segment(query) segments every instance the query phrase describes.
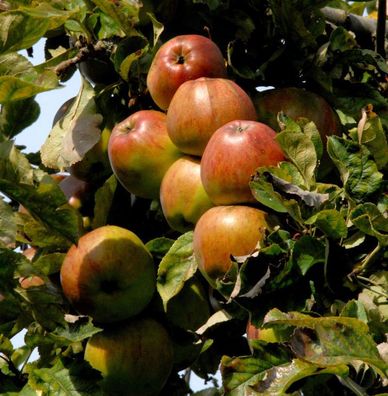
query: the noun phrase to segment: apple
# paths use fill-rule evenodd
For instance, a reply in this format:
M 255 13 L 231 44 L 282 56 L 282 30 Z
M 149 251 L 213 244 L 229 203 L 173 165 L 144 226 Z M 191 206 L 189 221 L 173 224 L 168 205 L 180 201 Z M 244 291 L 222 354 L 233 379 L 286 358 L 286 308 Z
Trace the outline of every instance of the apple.
M 183 233 L 194 228 L 195 224 L 201 215 L 213 205 L 203 187 L 200 174 L 200 159 L 188 156 L 184 156 L 173 163 L 167 171 L 162 180 L 160 191 L 160 200 L 163 214 L 171 228 L 175 230 Z
M 249 185 L 250 178 L 258 167 L 276 165 L 285 158 L 280 146 L 275 139 L 276 132 L 266 125 L 257 121 L 236 120 L 225 124 L 212 135 L 204 151 L 201 162 L 201 177 L 204 188 L 214 205 L 226 205 L 239 203 L 256 202 L 251 192 Z
M 223 278 L 230 268 L 232 263 L 231 256 L 243 256 L 251 254 L 257 249 L 258 243 L 264 239 L 266 230 L 268 226 L 266 213 L 256 208 L 243 205 L 229 205 L 225 206 L 215 206 L 204 213 L 198 221 L 194 230 L 194 236 L 193 245 L 194 255 L 200 272 L 212 287 L 216 289 L 216 279 Z
M 117 178 L 124 187 L 130 192 L 135 195 L 143 198 L 158 199 L 161 181 L 167 170 L 182 154 L 172 142 L 168 135 L 166 125 L 166 115 L 160 111 L 150 110 L 141 110 L 132 114 L 114 127 L 109 141 L 108 150 L 109 157 L 112 169 Z
M 151 396 L 158 395 L 166 382 L 172 369 L 173 359 L 173 353 L 172 344 L 168 332 L 159 322 L 151 318 L 142 318 L 138 317 L 117 326 L 111 327 L 92 336 L 87 342 L 84 356 L 93 368 L 101 372 L 103 378 L 102 387 L 107 394 L 121 396 Z
M 119 321 L 140 313 L 150 302 L 154 293 L 156 282 L 156 276 L 152 256 L 141 241 L 133 232 L 117 226 L 107 225 L 95 229 L 83 235 L 79 240 L 77 245 L 72 245 L 65 256 L 60 272 L 60 278 L 63 291 L 66 297 L 79 313 L 89 315 L 97 322 L 105 323 Z
M 155 55 L 147 75 L 147 86 L 151 96 L 154 101 L 162 110 L 166 110 L 169 106 L 172 99 L 179 86 L 186 81 L 196 79 L 200 77 L 226 77 L 226 63 L 219 47 L 210 39 L 200 35 L 190 34 L 192 35 L 180 35 L 173 38 L 168 41 L 161 46 Z
M 199 156 L 201 156 L 212 134 L 220 127 L 230 121 L 238 119 L 249 120 L 256 120 L 257 116 L 253 103 L 247 93 L 239 86 L 234 81 L 222 78 L 198 78 L 198 79 L 185 82 L 178 89 L 172 100 L 167 113 L 167 130 L 170 137 L 176 146 L 184 153 Z
M 324 147 L 326 149 L 327 136 L 340 134 L 341 126 L 338 115 L 324 98 L 315 93 L 302 88 L 292 87 L 286 87 L 273 89 L 264 92 L 258 93 L 253 99 L 258 115 L 258 120 L 268 125 L 277 131 L 280 129 L 277 119 L 278 113 L 282 111 L 286 115 L 296 121 L 302 117 L 314 122 L 321 136 Z M 333 166 L 325 149 L 324 150 L 318 175 L 325 176 Z

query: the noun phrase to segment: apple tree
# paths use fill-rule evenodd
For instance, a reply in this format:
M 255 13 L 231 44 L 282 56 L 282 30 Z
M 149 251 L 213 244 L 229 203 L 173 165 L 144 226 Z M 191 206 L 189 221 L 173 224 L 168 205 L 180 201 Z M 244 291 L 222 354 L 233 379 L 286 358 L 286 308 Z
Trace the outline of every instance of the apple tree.
M 387 11 L 385 1 L 305 0 L 9 0 L 0 2 L 0 391 L 2 395 L 294 395 L 383 395 L 388 393 L 388 205 L 387 186 L 388 152 L 388 116 Z M 55 120 L 47 120 L 47 138 L 37 153 L 15 143 L 15 137 L 45 112 L 36 100 L 41 93 L 65 86 L 76 72 L 82 77 L 77 96 L 59 104 Z M 32 63 L 37 43 L 44 41 L 44 63 Z M 193 390 L 192 375 L 204 379 L 203 390 Z M 14 345 L 14 337 L 23 337 L 22 345 Z

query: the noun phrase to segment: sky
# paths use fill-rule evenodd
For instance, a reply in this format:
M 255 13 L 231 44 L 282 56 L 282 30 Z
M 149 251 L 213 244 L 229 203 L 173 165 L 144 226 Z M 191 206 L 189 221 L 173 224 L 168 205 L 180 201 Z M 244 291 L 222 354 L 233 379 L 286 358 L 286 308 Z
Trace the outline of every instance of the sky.
M 51 91 L 40 93 L 35 97 L 40 106 L 40 115 L 37 121 L 16 136 L 15 141 L 16 145 L 21 145 L 26 147 L 25 152 L 38 152 L 51 130 L 52 123 L 55 115 L 59 107 L 67 100 L 77 95 L 81 84 L 81 79 L 80 75 L 77 71 L 70 80 L 62 84 L 62 87 Z M 38 64 L 44 62 L 44 40 L 40 40 L 37 44 L 33 46 L 34 54 L 33 58 L 28 58 L 31 63 Z M 210 386 L 204 384 L 204 381 L 192 373 L 191 380 L 191 386 L 193 391 L 198 391 Z M 23 340 L 24 332 L 17 335 L 12 341 L 16 347 L 23 345 Z M 31 359 L 36 359 L 38 355 L 34 353 Z M 21 51 L 22 55 L 27 56 L 26 51 Z M 220 384 L 220 377 L 218 373 L 217 378 Z

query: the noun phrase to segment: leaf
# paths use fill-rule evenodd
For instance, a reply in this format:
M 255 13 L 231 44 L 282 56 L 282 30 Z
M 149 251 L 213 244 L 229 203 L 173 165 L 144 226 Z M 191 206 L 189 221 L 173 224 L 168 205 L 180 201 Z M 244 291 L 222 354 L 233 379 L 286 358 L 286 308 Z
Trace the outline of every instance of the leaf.
M 24 7 L 6 12 L 0 13 L 0 53 L 14 52 L 31 47 L 34 44 L 50 29 L 54 29 L 60 26 L 69 18 L 73 16 L 76 12 L 61 10 L 53 7 L 47 2 L 43 2 L 32 8 Z
M 318 228 L 329 238 L 336 239 L 345 238 L 347 235 L 347 229 L 346 222 L 342 214 L 338 211 L 334 209 L 325 209 L 314 215 L 305 221 L 305 224 L 314 225 Z
M 107 224 L 108 217 L 110 212 L 113 200 L 117 185 L 117 180 L 113 174 L 104 182 L 103 186 L 100 187 L 95 194 L 94 215 L 92 223 L 92 226 L 94 229 L 102 226 Z
M 168 301 L 173 297 L 178 294 L 183 287 L 186 281 L 193 276 L 197 269 L 197 264 L 194 257 L 192 242 L 193 244 L 193 232 L 189 231 L 178 238 L 167 253 L 160 263 L 157 275 L 157 289 L 162 299 L 165 311 L 166 310 Z
M 198 329 L 196 331 L 197 334 L 202 335 L 206 333 L 207 331 L 215 326 L 225 323 L 226 323 L 231 320 L 232 320 L 232 316 L 226 311 L 224 310 L 220 310 L 211 315 L 210 317 L 204 325 L 203 325 Z
M 334 136 L 328 137 L 328 153 L 339 171 L 346 191 L 352 198 L 358 202 L 366 200 L 369 196 L 377 191 L 380 187 L 382 182 L 383 176 L 378 170 L 377 166 L 367 148 L 349 140 Z
M 303 235 L 300 239 L 296 241 L 292 251 L 292 259 L 294 263 L 298 266 L 304 276 L 310 268 L 317 264 L 323 264 L 326 262 L 325 255 L 325 246 L 322 242 L 315 238 L 307 235 Z
M 38 118 L 40 113 L 40 108 L 34 97 L 16 101 L 5 104 L 1 107 L 0 118 L 0 134 L 10 139 L 14 137 L 24 129 L 35 122 Z
M 146 247 L 151 254 L 156 258 L 156 261 L 160 261 L 167 253 L 171 248 L 175 241 L 172 239 L 164 237 L 159 237 L 149 241 L 146 243 Z
M 138 22 L 139 18 L 138 18 L 140 6 L 138 2 L 127 0 L 117 0 L 113 2 L 108 0 L 94 0 L 93 2 L 105 13 L 115 21 L 119 25 L 126 36 L 132 36 L 138 33 L 136 31 L 134 28 L 135 24 Z
M 45 395 L 70 396 L 89 396 L 97 395 L 102 396 L 102 392 L 98 385 L 98 382 L 101 378 L 97 371 L 91 369 L 89 365 L 83 361 L 71 363 L 68 367 L 65 366 L 62 360 L 58 360 L 53 367 L 36 369 L 32 370 L 29 376 L 29 385 L 37 391 L 41 391 Z
M 53 253 L 49 254 L 45 254 L 40 256 L 35 260 L 34 260 L 32 264 L 35 269 L 41 274 L 48 276 L 59 272 L 65 255 L 64 253 Z
M 306 189 L 315 184 L 315 171 L 317 164 L 317 156 L 314 144 L 311 139 L 306 138 L 306 135 L 302 132 L 289 131 L 286 129 L 276 135 L 276 139 L 286 156 L 296 167 L 303 177 Z
M 290 341 L 292 349 L 297 357 L 316 365 L 325 366 L 350 364 L 354 364 L 358 361 L 362 361 L 371 366 L 382 375 L 388 375 L 388 365 L 381 358 L 378 352 L 377 347 L 370 333 L 368 326 L 360 320 L 354 318 L 340 317 L 313 317 L 297 312 L 284 313 L 275 308 L 265 315 L 264 321 L 265 327 L 270 327 L 278 325 L 288 325 L 297 328 L 292 336 Z
M 9 180 L 0 179 L 0 190 L 11 199 L 22 205 L 42 224 L 46 227 L 46 234 L 52 233 L 63 237 L 69 242 L 75 243 L 79 237 L 80 229 L 79 231 L 80 217 L 79 212 L 67 204 L 66 198 L 58 185 L 50 176 L 46 176 L 38 186 L 36 187 L 22 183 L 16 183 Z
M 0 197 L 0 246 L 3 245 L 7 247 L 11 247 L 14 246 L 16 235 L 17 229 L 14 212 L 11 207 Z
M 30 164 L 26 158 L 14 145 L 12 141 L 5 141 L 0 143 L 0 179 L 5 179 L 11 182 L 18 183 L 28 184 L 32 184 L 33 180 L 33 172 L 32 168 Z
M 92 319 L 89 317 L 84 316 L 76 318 L 78 319 L 75 322 L 71 323 L 66 322 L 66 327 L 58 327 L 47 335 L 57 343 L 61 345 L 69 345 L 73 343 L 80 342 L 87 339 L 93 335 L 98 333 L 102 331 L 102 329 L 93 325 Z
M 83 83 L 78 95 L 61 120 L 57 121 L 41 149 L 41 155 L 42 163 L 49 168 L 62 170 L 81 160 L 88 151 L 99 141 L 101 132 L 99 127 L 103 119 L 101 114 L 96 113 L 96 107 L 94 98 L 95 94 L 94 89 L 86 79 L 83 79 Z
M 350 215 L 350 219 L 357 228 L 367 235 L 375 236 L 383 246 L 388 246 L 388 222 L 386 217 L 380 211 L 376 205 L 370 202 L 366 202 L 357 206 L 351 211 Z

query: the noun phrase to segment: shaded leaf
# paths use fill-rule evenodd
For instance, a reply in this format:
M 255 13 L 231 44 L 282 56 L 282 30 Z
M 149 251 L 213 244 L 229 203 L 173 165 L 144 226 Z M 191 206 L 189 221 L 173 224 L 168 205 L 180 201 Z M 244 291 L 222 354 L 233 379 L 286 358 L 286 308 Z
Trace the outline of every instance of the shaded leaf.
M 93 87 L 84 78 L 79 94 L 66 112 L 63 118 L 58 121 L 54 126 L 45 142 L 41 148 L 41 155 L 42 163 L 49 168 L 62 170 L 81 160 L 84 156 L 100 139 L 101 130 L 99 127 L 103 120 L 102 115 L 96 112 L 96 107 L 94 98 L 95 94 Z
M 158 237 L 147 242 L 146 245 L 147 248 L 150 252 L 157 260 L 161 260 L 167 253 L 170 249 L 174 243 L 175 241 L 172 239 L 164 237 Z
M 168 301 L 182 290 L 185 282 L 193 276 L 197 269 L 197 264 L 194 257 L 192 242 L 193 244 L 193 232 L 191 231 L 184 234 L 177 239 L 171 247 L 160 263 L 157 275 L 157 289 L 162 299 L 165 310 L 166 309 Z
M 328 139 L 328 152 L 331 158 L 340 172 L 341 178 L 343 182 L 345 189 L 353 199 L 359 202 L 366 199 L 380 188 L 382 182 L 383 176 L 378 170 L 377 166 L 368 150 L 365 146 L 361 146 L 354 142 L 339 137 L 331 136 Z
M 298 266 L 304 276 L 310 268 L 317 264 L 324 264 L 326 260 L 325 257 L 325 246 L 322 242 L 317 239 L 307 235 L 305 235 L 298 239 L 295 243 L 292 252 L 292 259 L 294 263 Z
M 94 215 L 92 223 L 92 228 L 97 228 L 107 224 L 108 217 L 110 212 L 113 200 L 117 185 L 117 180 L 113 174 L 104 182 L 103 186 L 100 187 L 95 194 Z
M 40 112 L 40 108 L 34 97 L 26 99 L 13 102 L 9 102 L 1 107 L 0 118 L 0 134 L 8 138 L 12 138 L 24 129 L 36 121 L 39 116 Z
M 33 261 L 32 266 L 41 274 L 48 276 L 52 274 L 58 273 L 62 264 L 65 254 L 63 253 L 52 253 L 39 256 L 37 259 Z

